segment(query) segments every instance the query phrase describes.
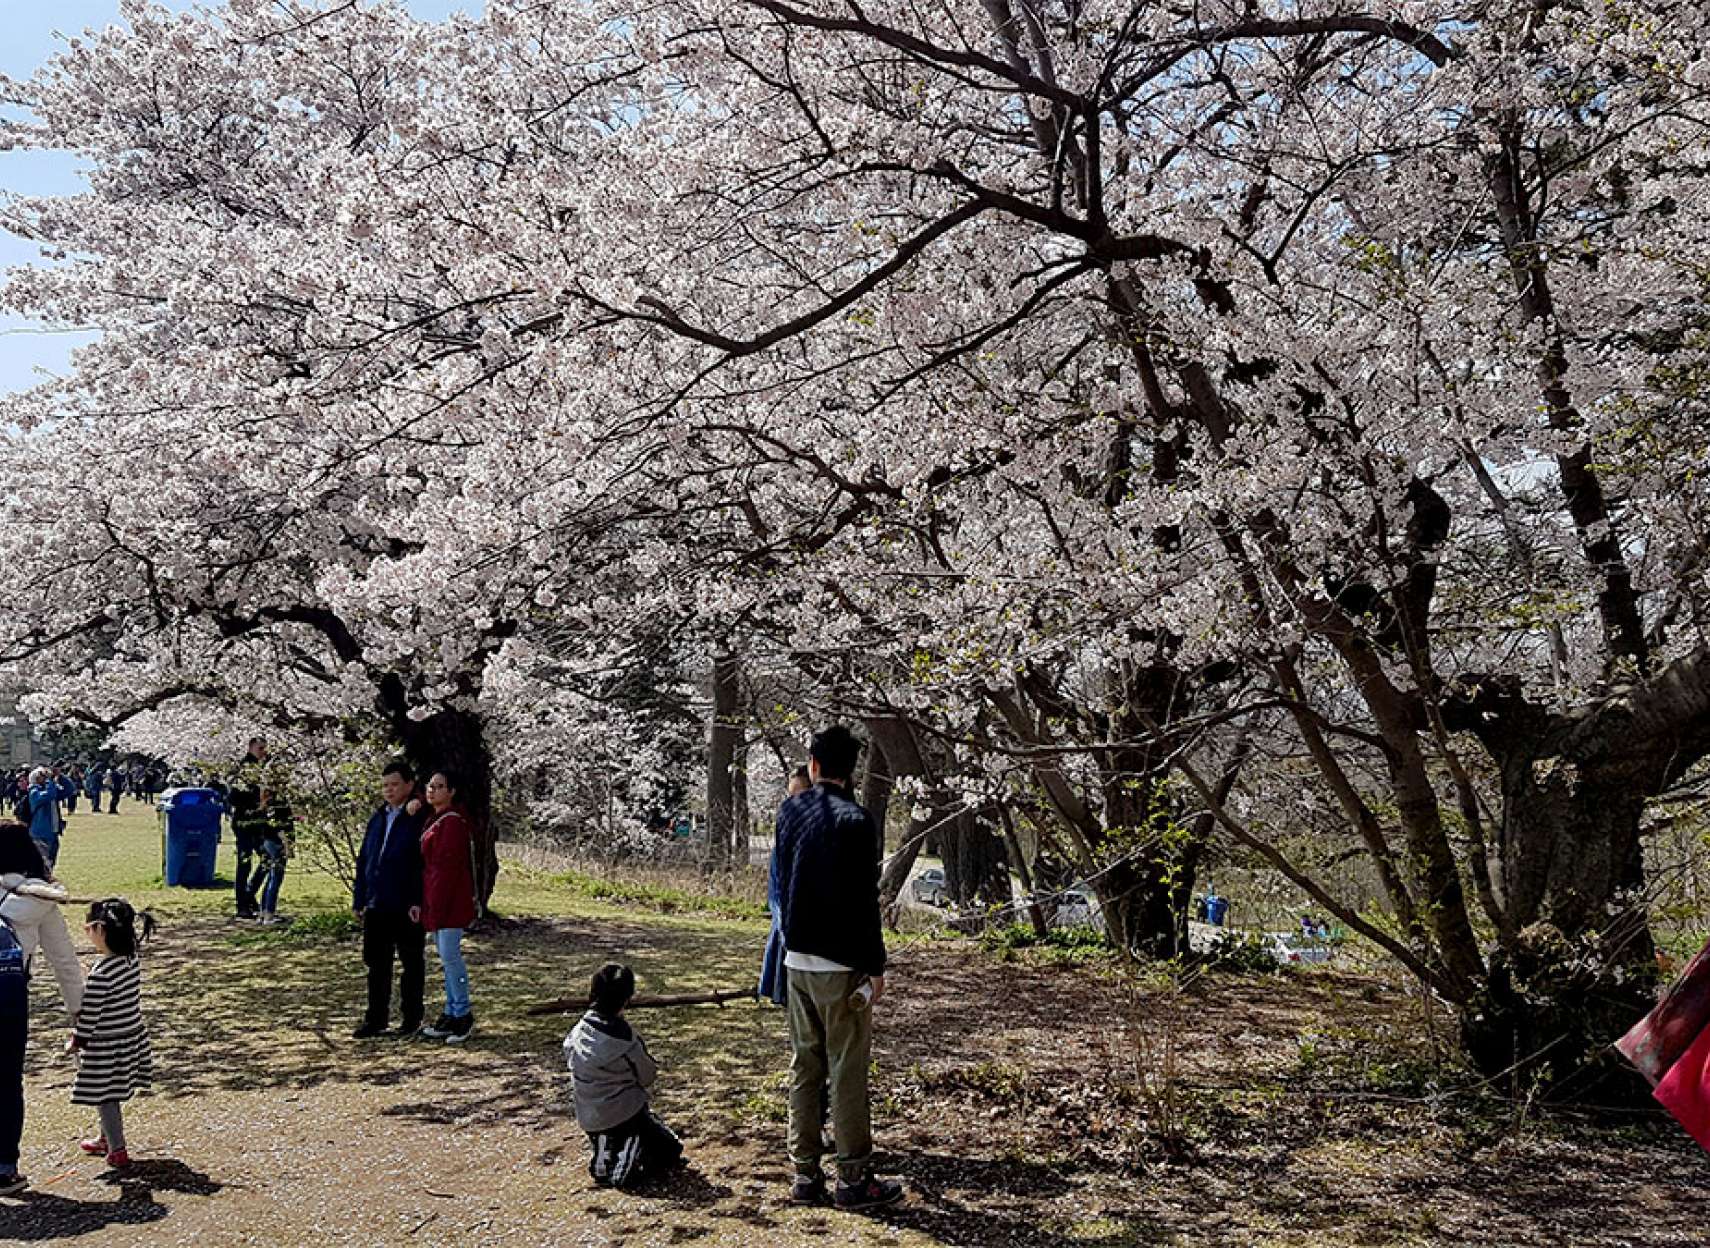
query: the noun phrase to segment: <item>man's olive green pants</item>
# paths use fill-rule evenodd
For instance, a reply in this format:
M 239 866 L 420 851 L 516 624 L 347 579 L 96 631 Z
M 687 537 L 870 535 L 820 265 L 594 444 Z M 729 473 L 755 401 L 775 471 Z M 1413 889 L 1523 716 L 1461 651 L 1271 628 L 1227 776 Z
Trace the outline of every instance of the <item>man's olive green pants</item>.
M 851 1184 L 863 1181 L 869 1173 L 872 1146 L 868 1083 L 871 1043 L 871 1009 L 850 1005 L 850 998 L 863 977 L 851 972 L 822 973 L 788 969 L 788 1012 L 793 1052 L 791 1064 L 789 1146 L 797 1175 L 819 1175 L 825 1111 L 824 1089 L 829 1082 L 830 1106 L 840 1181 Z

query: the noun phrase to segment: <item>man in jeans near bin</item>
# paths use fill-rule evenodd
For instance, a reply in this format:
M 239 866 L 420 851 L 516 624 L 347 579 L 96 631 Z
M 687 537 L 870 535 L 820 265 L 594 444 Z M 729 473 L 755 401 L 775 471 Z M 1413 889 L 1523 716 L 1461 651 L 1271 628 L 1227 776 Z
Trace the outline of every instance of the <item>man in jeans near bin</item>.
M 264 865 L 254 865 L 269 821 L 262 810 L 261 793 L 266 782 L 267 746 L 264 738 L 257 736 L 249 740 L 246 755 L 239 765 L 228 794 L 228 804 L 236 858 L 235 889 L 236 912 L 238 919 L 254 919 L 258 913 L 257 891 L 264 877 Z
M 790 1198 L 799 1203 L 821 1203 L 829 1196 L 821 1166 L 824 1120 L 823 1091 L 828 1082 L 839 1180 L 833 1197 L 838 1208 L 859 1209 L 891 1204 L 903 1196 L 901 1184 L 873 1176 L 868 1078 L 873 1008 L 883 995 L 885 959 L 878 894 L 877 832 L 870 814 L 848 796 L 860 745 L 847 728 L 837 724 L 816 735 L 811 742 L 809 770 L 814 787 L 788 800 L 779 811 L 771 870 L 786 953 L 788 1013 L 792 1045 L 789 1141 L 795 1176 Z
M 396 759 L 385 766 L 382 775 L 383 806 L 370 818 L 356 864 L 352 906 L 363 925 L 363 957 L 367 970 L 367 1010 L 353 1037 L 361 1039 L 382 1035 L 389 1019 L 393 956 L 401 966 L 399 1036 L 413 1036 L 421 1027 L 424 1010 L 424 958 L 425 932 L 421 924 L 423 888 L 421 803 L 414 799 L 414 773 L 407 763 Z

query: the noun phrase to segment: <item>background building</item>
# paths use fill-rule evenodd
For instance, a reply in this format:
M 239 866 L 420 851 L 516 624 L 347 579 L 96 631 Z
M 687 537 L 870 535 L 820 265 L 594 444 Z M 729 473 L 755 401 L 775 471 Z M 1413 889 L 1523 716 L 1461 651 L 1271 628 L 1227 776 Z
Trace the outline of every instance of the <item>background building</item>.
M 0 767 L 20 767 L 46 760 L 46 752 L 27 720 L 17 711 L 15 695 L 0 691 Z

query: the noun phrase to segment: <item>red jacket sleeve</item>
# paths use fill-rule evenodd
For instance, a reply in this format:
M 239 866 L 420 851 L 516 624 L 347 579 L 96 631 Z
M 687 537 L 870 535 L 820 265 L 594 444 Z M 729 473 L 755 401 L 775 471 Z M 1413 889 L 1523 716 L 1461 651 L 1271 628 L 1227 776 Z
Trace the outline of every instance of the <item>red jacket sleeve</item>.
M 424 925 L 431 930 L 467 927 L 476 916 L 472 862 L 472 835 L 468 822 L 460 812 L 451 811 L 434 819 L 423 839 L 424 881 Z

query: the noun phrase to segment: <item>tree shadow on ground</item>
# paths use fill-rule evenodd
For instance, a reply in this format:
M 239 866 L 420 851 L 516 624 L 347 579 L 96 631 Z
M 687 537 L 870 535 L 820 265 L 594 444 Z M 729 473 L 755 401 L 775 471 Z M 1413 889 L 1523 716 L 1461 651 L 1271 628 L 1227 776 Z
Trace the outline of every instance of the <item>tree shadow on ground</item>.
M 635 924 L 565 920 L 514 920 L 484 940 L 470 964 L 478 1019 L 476 1037 L 454 1060 L 478 1061 L 482 1079 L 437 1080 L 423 1097 L 395 1104 L 383 1112 L 438 1124 L 502 1121 L 575 1134 L 562 1041 L 576 1020 L 576 1012 L 528 1015 L 527 1007 L 586 992 L 586 981 L 605 960 L 621 959 L 634 965 L 642 991 L 664 993 L 739 984 L 750 968 L 749 932 L 685 923 Z M 733 1112 L 756 1081 L 780 1062 L 782 1016 L 768 1017 L 753 1003 L 637 1011 L 632 1021 L 664 1070 L 662 1108 L 670 1120 L 700 1128 Z M 407 1046 L 418 1073 L 437 1064 L 429 1046 Z
M 662 918 L 648 923 L 583 920 L 516 920 L 470 941 L 468 949 L 478 1019 L 476 1036 L 468 1045 L 445 1051 L 426 1041 L 352 1041 L 348 1035 L 364 1006 L 364 976 L 358 941 L 316 937 L 235 943 L 227 925 L 207 919 L 176 922 L 144 955 L 144 999 L 154 1049 L 175 1059 L 158 1065 L 157 1095 L 175 1099 L 229 1091 L 312 1089 L 330 1083 L 401 1085 L 451 1072 L 501 1076 L 501 1088 L 480 1087 L 484 1078 L 453 1080 L 449 1101 L 437 1087 L 422 1104 L 434 1122 L 537 1110 L 565 1099 L 554 1078 L 562 1066 L 560 1044 L 573 1015 L 529 1016 L 526 1007 L 577 992 L 601 963 L 618 956 L 634 965 L 645 992 L 725 985 L 738 970 L 749 971 L 751 933 L 736 925 L 711 926 Z M 726 1032 L 732 1011 L 696 1007 L 646 1019 L 647 1033 L 662 1061 L 704 1082 L 748 1065 L 746 1051 L 771 1051 L 772 1042 L 757 1036 L 750 1045 Z M 65 1059 L 37 1044 L 27 1063 L 31 1074 L 69 1077 Z M 437 959 L 428 951 L 426 999 L 428 1017 L 438 1011 L 440 988 Z M 469 1085 L 470 1094 L 458 1099 L 458 1085 Z
M 882 1158 L 881 1170 L 901 1177 L 908 1193 L 902 1203 L 860 1215 L 893 1228 L 910 1230 L 948 1244 L 1001 1244 L 1015 1248 L 1095 1248 L 1107 1238 L 1095 1235 L 1065 1233 L 1060 1227 L 1044 1224 L 1039 1216 L 1039 1205 L 1072 1194 L 1078 1186 L 1055 1167 L 1019 1158 L 996 1158 L 926 1152 L 895 1152 Z M 1112 1244 L 1155 1242 L 1162 1237 L 1160 1228 L 1148 1218 L 1144 1225 L 1128 1220 L 1107 1239 Z
M 752 1003 L 635 1012 L 633 1021 L 662 1065 L 658 1110 L 687 1143 L 692 1171 L 635 1194 L 595 1190 L 585 1176 L 586 1140 L 574 1124 L 560 1043 L 575 1014 L 529 1016 L 526 1006 L 585 991 L 588 975 L 606 959 L 632 963 L 646 993 L 733 987 L 753 982 L 765 933 L 763 924 L 614 910 L 564 895 L 565 916 L 511 918 L 467 939 L 479 1026 L 467 1047 L 349 1039 L 364 996 L 359 942 L 318 921 L 289 930 L 248 928 L 203 912 L 176 914 L 144 953 L 144 1004 L 155 1041 L 162 1107 L 192 1135 L 226 1093 L 259 1092 L 257 1114 L 276 1114 L 307 1174 L 335 1176 L 330 1195 L 352 1222 L 380 1206 L 412 1235 L 454 1234 L 406 1184 L 351 1164 L 353 1140 L 368 1129 L 440 1188 L 500 1188 L 518 1203 L 460 1233 L 539 1243 L 568 1242 L 596 1228 L 610 1245 L 712 1242 L 893 1245 L 898 1241 L 1027 1248 L 1115 1248 L 1164 1242 L 1219 1248 L 1283 1242 L 1312 1246 L 1465 1244 L 1472 1248 L 1581 1248 L 1704 1243 L 1700 1195 L 1707 1162 L 1672 1126 L 1558 1128 L 1502 1106 L 1471 1113 L 1411 1089 L 1420 1009 L 1394 984 L 1320 968 L 1297 975 L 1206 976 L 1174 1000 L 1127 986 L 1106 961 L 1074 968 L 1025 951 L 1007 960 L 965 941 L 893 939 L 893 976 L 875 1033 L 874 1113 L 881 1173 L 906 1181 L 906 1203 L 867 1217 L 785 1205 L 790 1173 L 782 1120 L 789 1055 L 784 1012 Z M 94 1166 L 72 1181 L 82 1201 L 44 1193 L 0 1207 L 0 1240 L 68 1240 L 109 1227 L 115 1245 L 143 1241 L 118 1228 L 167 1218 L 217 1244 L 258 1207 L 291 1217 L 292 1175 L 239 1147 L 218 1203 L 191 1196 L 204 1176 L 112 1177 L 117 1199 L 106 1201 Z M 1169 1030 L 1178 1047 L 1192 1162 L 1163 1166 L 1136 1073 L 1149 1058 L 1142 1040 Z M 63 1100 L 71 1069 L 41 1026 L 29 1053 L 33 1093 Z M 438 1012 L 437 958 L 426 952 L 428 1016 Z M 543 911 L 562 899 L 544 888 L 530 902 Z M 1459 1083 L 1433 1071 L 1432 1090 Z
M 1410 1150 L 1396 1132 L 1396 1160 L 1388 1166 L 1369 1165 L 1342 1183 L 1309 1165 L 1282 1164 L 1275 1182 L 1263 1183 L 1254 1194 L 1256 1209 L 1274 1216 L 1288 1215 L 1306 1225 L 1357 1227 L 1369 1242 L 1427 1234 L 1443 1242 L 1495 1248 L 1537 1244 L 1557 1244 L 1702 1243 L 1702 1157 L 1686 1138 L 1663 1134 L 1637 1141 L 1629 1131 L 1577 1128 L 1570 1140 L 1545 1124 L 1482 1148 L 1465 1145 L 1465 1132 L 1448 1133 L 1429 1151 Z M 1373 1151 L 1386 1129 L 1351 1115 L 1319 1137 Z M 1624 1228 L 1646 1227 L 1641 1239 Z M 1671 1227 L 1678 1239 L 1658 1234 Z
M 1547 1117 L 1519 1124 L 1509 1103 L 1497 1099 L 1433 1098 L 1368 1092 L 1355 1085 L 1326 1096 L 1320 1080 L 1289 1077 L 1258 1097 L 1235 1088 L 1199 1106 L 1204 1155 L 1177 1180 L 1200 1188 L 1219 1225 L 1198 1227 L 1195 1239 L 1209 1245 L 1250 1244 L 1254 1226 L 1286 1224 L 1305 1234 L 1314 1229 L 1367 1244 L 1455 1243 L 1484 1248 L 1556 1245 L 1694 1244 L 1702 1242 L 1701 1181 L 1704 1159 L 1687 1138 L 1670 1131 L 1648 1132 L 1633 1122 L 1575 1122 L 1569 1131 Z
M 106 1231 L 118 1226 L 138 1226 L 167 1219 L 171 1209 L 154 1198 L 157 1191 L 209 1197 L 223 1189 L 221 1183 L 175 1159 L 138 1160 L 123 1170 L 108 1170 L 99 1179 L 117 1188 L 117 1198 L 109 1201 L 89 1201 L 66 1198 L 41 1190 L 26 1191 L 14 1203 L 0 1204 L 0 1241 L 47 1241 Z
M 634 965 L 643 991 L 666 992 L 737 985 L 752 975 L 762 937 L 744 925 L 661 916 L 640 922 L 561 918 L 512 920 L 471 940 L 468 947 L 478 1021 L 475 1037 L 463 1047 L 388 1038 L 355 1042 L 347 1033 L 363 1007 L 364 981 L 358 940 L 276 931 L 264 939 L 217 919 L 174 921 L 144 954 L 144 1001 L 157 1060 L 156 1097 L 177 1101 L 251 1090 L 282 1094 L 288 1100 L 340 1085 L 393 1089 L 385 1115 L 456 1129 L 504 1124 L 559 1141 L 577 1139 L 561 1045 L 575 1014 L 529 1015 L 526 1007 L 577 993 L 598 966 L 617 957 Z M 668 1117 L 702 1137 L 728 1126 L 756 1085 L 788 1061 L 782 1012 L 750 1003 L 638 1012 L 637 1025 L 667 1073 L 662 1102 Z M 51 1046 L 38 1043 L 29 1052 L 28 1072 L 51 1088 L 70 1084 L 72 1065 Z M 427 952 L 427 1016 L 437 1010 L 440 986 L 435 955 Z
M 922 1151 L 885 1154 L 879 1161 L 882 1173 L 900 1175 L 909 1191 L 904 1204 L 866 1214 L 849 1213 L 828 1207 L 804 1209 L 788 1205 L 784 1199 L 790 1180 L 789 1166 L 757 1156 L 758 1141 L 750 1140 L 742 1153 L 711 1152 L 651 1185 L 620 1193 L 588 1186 L 588 1214 L 624 1234 L 638 1233 L 642 1225 L 633 1220 L 651 1210 L 694 1215 L 724 1223 L 740 1223 L 778 1242 L 798 1242 L 801 1237 L 846 1240 L 853 1234 L 862 1243 L 892 1242 L 896 1232 L 912 1231 L 948 1245 L 1001 1244 L 1018 1248 L 1093 1248 L 1147 1242 L 1158 1224 L 1149 1220 L 1113 1224 L 1109 1235 L 1066 1232 L 1045 1224 L 1040 1211 L 1046 1201 L 1073 1194 L 1077 1185 L 1052 1167 L 1019 1159 L 974 1157 Z M 706 1226 L 664 1225 L 670 1239 L 647 1238 L 645 1242 L 685 1242 L 710 1234 Z

